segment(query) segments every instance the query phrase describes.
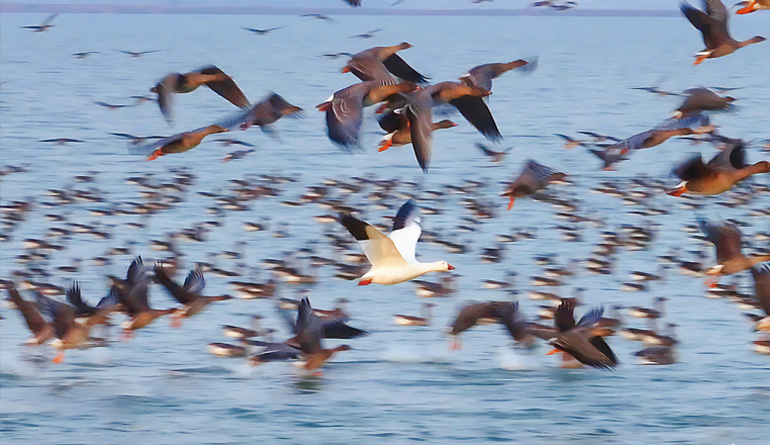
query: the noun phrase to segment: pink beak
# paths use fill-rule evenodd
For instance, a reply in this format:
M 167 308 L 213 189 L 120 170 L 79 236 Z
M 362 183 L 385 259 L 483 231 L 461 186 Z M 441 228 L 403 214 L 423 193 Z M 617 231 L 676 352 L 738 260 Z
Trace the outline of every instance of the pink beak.
M 451 265 L 448 265 L 448 270 L 455 270 L 455 267 Z

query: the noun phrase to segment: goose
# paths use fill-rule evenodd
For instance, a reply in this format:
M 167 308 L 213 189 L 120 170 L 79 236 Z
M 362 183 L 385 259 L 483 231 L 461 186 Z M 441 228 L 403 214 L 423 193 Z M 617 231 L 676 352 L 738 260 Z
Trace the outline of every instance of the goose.
M 294 330 L 296 336 L 287 342 L 290 346 L 298 346 L 301 352 L 306 358 L 305 363 L 301 366 L 306 370 L 312 371 L 319 368 L 335 354 L 342 351 L 347 351 L 353 349 L 347 345 L 343 345 L 330 349 L 323 348 L 321 342 L 321 338 L 329 338 L 329 336 L 325 335 L 326 323 L 314 314 L 308 298 L 304 297 L 300 302 Z
M 736 99 L 730 96 L 720 96 L 708 88 L 702 87 L 697 87 L 684 92 L 688 94 L 686 98 L 672 115 L 673 119 L 684 119 L 692 117 L 698 117 L 703 111 L 722 111 L 729 110 Z
M 183 286 L 179 286 L 176 282 L 169 277 L 165 269 L 159 265 L 155 265 L 155 275 L 159 283 L 167 290 L 169 294 L 183 306 L 173 314 L 171 323 L 173 327 L 180 327 L 182 319 L 191 317 L 201 311 L 210 304 L 216 301 L 226 301 L 234 298 L 228 295 L 210 296 L 203 296 L 199 293 L 205 288 L 205 280 L 200 265 L 190 272 L 185 280 Z
M 422 309 L 422 317 L 403 315 L 400 314 L 394 315 L 394 321 L 396 325 L 405 326 L 429 326 L 431 319 L 431 309 L 436 305 L 432 303 L 424 303 Z
M 637 352 L 634 355 L 640 358 L 641 364 L 648 365 L 667 365 L 676 363 L 676 356 L 675 349 L 671 346 L 652 346 Z
M 511 70 L 518 68 L 524 68 L 520 71 L 528 73 L 535 71 L 538 65 L 538 57 L 529 61 L 521 59 L 506 63 L 490 63 L 476 66 L 469 70 L 459 78 L 464 85 L 480 87 L 491 92 L 492 86 L 492 80 Z
M 54 327 L 51 323 L 47 322 L 40 312 L 35 304 L 22 298 L 12 282 L 6 287 L 12 304 L 20 311 L 27 326 L 32 334 L 32 337 L 27 340 L 24 344 L 31 345 L 41 345 L 45 343 L 54 336 Z
M 508 307 L 509 303 L 502 301 L 488 301 L 490 302 L 472 303 L 463 307 L 453 322 L 450 329 L 449 334 L 451 336 L 450 351 L 455 351 L 461 349 L 462 345 L 459 334 L 488 319 L 499 321 Z
M 246 347 L 242 346 L 219 342 L 215 342 L 213 343 L 209 343 L 207 349 L 210 354 L 219 356 L 230 357 L 245 357 L 247 353 Z
M 535 161 L 530 159 L 526 163 L 518 177 L 509 185 L 507 189 L 502 195 L 509 198 L 508 210 L 512 209 L 516 198 L 521 198 L 530 195 L 539 190 L 544 188 L 551 183 L 556 182 L 563 181 L 567 174 L 555 171 Z
M 37 25 L 27 25 L 20 27 L 23 29 L 30 29 L 36 32 L 44 32 L 55 26 L 51 23 L 60 13 L 54 13 L 45 18 L 41 24 Z
M 627 309 L 630 315 L 636 318 L 653 319 L 658 319 L 663 317 L 664 313 L 664 304 L 667 299 L 666 297 L 656 297 L 653 301 L 654 309 L 647 308 L 635 306 L 628 307 Z
M 571 356 L 581 363 L 598 368 L 614 368 L 618 363 L 616 356 L 601 336 L 595 335 L 591 328 L 602 318 L 603 309 L 598 307 L 586 313 L 576 324 L 573 313 L 576 303 L 575 299 L 565 299 L 558 308 L 554 319 L 559 332 L 549 343 L 555 348 L 548 355 L 561 351 Z
M 54 333 L 57 339 L 52 342 L 52 346 L 58 350 L 53 362 L 58 364 L 63 362 L 65 350 L 92 346 L 90 332 L 93 327 L 98 324 L 106 324 L 113 306 L 99 310 L 93 315 L 89 316 L 85 323 L 80 323 L 75 320 L 75 309 L 71 306 L 46 297 L 38 293 L 38 305 L 44 308 L 52 322 L 54 329 Z
M 208 125 L 210 126 L 187 132 L 180 133 L 160 140 L 150 147 L 155 150 L 147 157 L 146 161 L 151 161 L 168 154 L 182 153 L 190 150 L 198 146 L 207 135 L 222 133 L 229 130 L 218 125 Z
M 363 81 L 377 81 L 382 84 L 395 84 L 396 82 L 392 75 L 404 80 L 419 83 L 427 82 L 427 78 L 416 71 L 405 62 L 401 57 L 396 54 L 399 51 L 411 48 L 413 46 L 407 42 L 403 42 L 398 45 L 383 47 L 374 47 L 353 55 L 346 65 L 342 68 L 341 72 L 345 73 L 350 72 Z
M 222 325 L 224 335 L 228 337 L 241 339 L 261 336 L 273 333 L 274 329 L 262 329 L 261 324 L 261 320 L 263 317 L 259 315 L 253 315 L 251 318 L 251 323 L 249 328 L 245 328 L 231 325 Z
M 701 219 L 699 224 L 708 241 L 715 245 L 718 264 L 706 270 L 706 274 L 714 278 L 707 281 L 708 287 L 714 287 L 718 281 L 718 276 L 729 275 L 744 271 L 759 263 L 770 261 L 770 255 L 761 255 L 749 257 L 744 256 L 741 250 L 742 243 L 741 242 L 742 234 L 736 225 L 731 223 L 713 224 Z
M 737 41 L 730 35 L 727 27 L 729 15 L 725 6 L 721 0 L 704 0 L 705 12 L 697 9 L 685 2 L 680 3 L 680 9 L 693 26 L 701 32 L 706 48 L 696 55 L 695 66 L 707 59 L 717 58 L 729 55 L 739 49 L 752 44 L 763 42 L 767 39 L 759 35 L 744 41 Z
M 372 266 L 370 270 L 359 279 L 358 286 L 373 284 L 391 285 L 411 280 L 430 272 L 444 272 L 456 269 L 444 261 L 429 263 L 418 262 L 415 257 L 416 245 L 421 233 L 420 220 L 416 203 L 410 198 L 399 210 L 394 220 L 393 228 L 389 236 L 383 234 L 373 226 L 348 214 L 340 214 L 340 222 L 361 245 L 366 256 Z

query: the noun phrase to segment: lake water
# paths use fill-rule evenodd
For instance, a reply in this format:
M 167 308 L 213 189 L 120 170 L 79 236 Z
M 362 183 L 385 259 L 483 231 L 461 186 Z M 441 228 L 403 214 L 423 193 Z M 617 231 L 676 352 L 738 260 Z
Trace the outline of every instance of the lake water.
M 456 292 L 438 303 L 430 328 L 395 327 L 393 313 L 418 314 L 424 299 L 414 296 L 412 284 L 358 288 L 354 282 L 335 279 L 333 267 L 312 268 L 300 259 L 296 265 L 319 279 L 314 286 L 281 285 L 281 297 L 299 298 L 306 291 L 315 307 L 331 308 L 338 297 L 348 297 L 352 325 L 370 330 L 371 336 L 349 342 L 355 349 L 335 356 L 320 378 L 305 375 L 285 362 L 250 368 L 241 360 L 207 355 L 206 344 L 224 340 L 220 324 L 246 325 L 248 314 L 264 314 L 264 325 L 286 331 L 269 300 L 234 300 L 216 305 L 174 330 L 162 319 L 128 341 L 97 349 L 68 351 L 64 364 L 53 365 L 51 349 L 19 346 L 28 334 L 17 312 L 3 308 L 0 326 L 0 435 L 5 443 L 244 443 L 284 441 L 291 443 L 372 443 L 513 441 L 523 443 L 765 443 L 770 409 L 769 358 L 752 352 L 750 325 L 730 301 L 706 299 L 702 280 L 673 270 L 643 293 L 620 290 L 630 270 L 657 272 L 656 257 L 677 248 L 682 258 L 693 258 L 691 251 L 705 250 L 713 263 L 712 248 L 681 231 L 697 214 L 659 190 L 646 204 L 670 213 L 647 218 L 630 212 L 644 208 L 589 190 L 605 179 L 632 191 L 630 179 L 642 175 L 676 184 L 670 168 L 692 153 L 715 154 L 713 147 L 676 140 L 636 154 L 614 172 L 601 172 L 598 160 L 582 148 L 567 150 L 553 134 L 592 130 L 624 138 L 653 127 L 675 109 L 679 101 L 629 89 L 662 80 L 662 88 L 678 91 L 700 85 L 734 87 L 739 110 L 712 119 L 727 136 L 756 140 L 770 137 L 769 43 L 748 47 L 731 56 L 692 67 L 692 55 L 703 47 L 698 34 L 683 18 L 585 18 L 339 17 L 336 24 L 289 16 L 61 15 L 50 32 L 32 33 L 19 27 L 40 21 L 39 15 L 0 14 L 0 149 L 2 165 L 25 165 L 28 171 L 3 176 L 1 204 L 33 198 L 37 203 L 24 222 L 10 231 L 0 253 L 0 276 L 25 267 L 15 261 L 25 238 L 41 238 L 50 227 L 68 227 L 45 219 L 47 213 L 66 214 L 70 221 L 98 225 L 113 234 L 109 240 L 74 234 L 42 267 L 51 268 L 84 259 L 78 274 L 55 273 L 50 282 L 66 287 L 76 278 L 92 303 L 107 290 L 106 274 L 122 275 L 134 254 L 150 261 L 165 255 L 149 249 L 149 241 L 204 221 L 221 221 L 201 243 L 180 243 L 186 267 L 203 260 L 234 270 L 237 262 L 210 256 L 242 242 L 250 269 L 244 279 L 266 280 L 269 274 L 259 262 L 307 247 L 339 260 L 323 234 L 328 231 L 347 236 L 341 225 L 317 223 L 311 216 L 330 213 L 314 203 L 290 208 L 280 202 L 299 199 L 307 188 L 330 178 L 349 182 L 351 177 L 400 181 L 384 200 L 371 199 L 372 185 L 351 196 L 331 189 L 370 222 L 384 222 L 408 196 L 442 213 L 423 216 L 423 229 L 468 247 L 466 254 L 451 253 L 438 244 L 421 242 L 417 256 L 425 261 L 445 259 L 457 268 Z M 614 372 L 592 369 L 564 370 L 544 345 L 532 351 L 517 350 L 499 326 L 481 326 L 465 333 L 462 351 L 449 354 L 444 330 L 465 301 L 514 298 L 503 291 L 483 289 L 480 282 L 517 272 L 516 287 L 523 312 L 534 319 L 540 304 L 525 297 L 542 268 L 533 263 L 534 256 L 553 254 L 558 264 L 587 259 L 603 231 L 656 223 L 657 237 L 645 251 L 619 250 L 612 275 L 592 275 L 583 268 L 556 291 L 567 296 L 584 287 L 582 312 L 591 305 L 649 305 L 654 296 L 668 297 L 667 320 L 678 323 L 678 364 L 664 367 L 640 366 L 632 354 L 642 346 L 615 336 L 608 340 L 622 364 Z M 330 60 L 320 55 L 403 42 L 415 45 L 402 55 L 414 68 L 437 81 L 453 79 L 477 64 L 540 56 L 539 70 L 528 76 L 513 72 L 495 80 L 489 104 L 511 153 L 502 164 L 493 165 L 472 145 L 482 138 L 456 113 L 459 127 L 435 133 L 431 173 L 422 175 L 410 149 L 374 150 L 380 133 L 369 109 L 362 134 L 363 154 L 345 155 L 327 140 L 322 117 L 313 107 L 356 78 L 338 72 L 345 59 Z M 209 140 L 193 151 L 149 162 L 128 153 L 125 143 L 108 132 L 168 135 L 206 125 L 232 114 L 236 109 L 207 90 L 177 96 L 177 125 L 169 128 L 152 102 L 108 111 L 93 101 L 128 104 L 170 71 L 187 71 L 213 63 L 232 76 L 252 101 L 274 91 L 306 110 L 302 118 L 277 122 L 278 141 L 255 129 L 230 135 L 257 145 L 257 151 L 241 161 L 219 162 L 230 149 Z M 500 193 L 528 157 L 571 175 L 572 184 L 551 187 L 552 194 L 578 204 L 578 214 L 600 220 L 604 227 L 555 219 L 556 208 L 546 202 L 523 199 L 508 213 Z M 168 181 L 179 166 L 197 177 L 181 203 L 149 217 L 92 215 L 91 210 L 142 200 L 139 188 L 124 179 L 149 173 L 157 183 Z M 250 202 L 248 210 L 218 217 L 204 213 L 217 202 L 196 192 L 230 193 L 230 180 L 268 175 L 292 176 L 298 182 L 274 185 L 283 193 Z M 767 192 L 738 207 L 721 206 L 737 196 L 734 192 L 706 199 L 697 216 L 742 220 L 747 241 L 759 249 L 768 247 L 752 235 L 770 230 L 769 217 L 750 212 L 770 206 Z M 109 201 L 45 208 L 47 189 L 92 187 Z M 731 30 L 739 40 L 770 31 L 770 13 L 732 18 Z M 480 250 L 496 246 L 496 234 L 529 231 L 535 238 L 505 245 L 504 260 L 497 264 L 482 263 Z M 468 197 L 495 207 L 497 217 L 472 224 L 475 232 L 459 230 Z M 94 267 L 88 259 L 125 245 L 132 251 L 106 266 Z M 208 275 L 207 294 L 229 293 L 228 278 Z M 583 239 L 566 243 L 555 225 L 575 225 Z M 58 147 L 36 141 L 56 137 L 80 138 L 86 142 Z M 269 219 L 267 232 L 244 232 L 242 222 Z M 153 287 L 151 301 L 159 308 L 173 304 L 164 290 Z M 242 27 L 286 27 L 264 37 L 249 34 Z M 161 50 L 135 60 L 115 50 Z M 485 184 L 466 195 L 452 189 L 473 180 Z M 96 171 L 95 184 L 74 184 L 72 177 Z M 376 38 L 362 41 L 348 36 L 385 27 Z M 756 144 L 748 153 L 752 162 L 768 156 Z M 125 223 L 138 220 L 148 223 L 145 230 L 129 229 Z M 83 51 L 101 52 L 80 61 L 70 54 Z M 745 272 L 737 280 L 749 292 L 750 278 Z M 628 326 L 643 327 L 645 323 L 625 316 Z M 753 183 L 768 185 L 766 174 Z

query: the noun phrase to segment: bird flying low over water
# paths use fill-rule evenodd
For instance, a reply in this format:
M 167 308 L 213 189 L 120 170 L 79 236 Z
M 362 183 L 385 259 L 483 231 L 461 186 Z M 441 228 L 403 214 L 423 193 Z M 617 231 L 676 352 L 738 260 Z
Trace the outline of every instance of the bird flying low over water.
M 707 269 L 706 274 L 714 278 L 706 282 L 709 287 L 715 287 L 718 281 L 718 276 L 729 275 L 747 270 L 759 263 L 770 261 L 770 254 L 747 257 L 742 253 L 742 233 L 735 224 L 729 223 L 714 224 L 702 219 L 698 221 L 698 223 L 707 240 L 713 244 L 716 249 L 717 265 Z
M 396 111 L 391 111 L 383 115 L 379 120 L 379 124 L 382 129 L 388 132 L 383 138 L 379 145 L 378 152 L 385 151 L 392 146 L 401 146 L 413 143 L 412 140 L 411 128 L 408 119 L 401 109 Z M 451 128 L 458 125 L 452 121 L 446 119 L 432 124 L 432 131 Z
M 492 63 L 480 65 L 472 68 L 466 73 L 459 77 L 461 83 L 470 86 L 477 86 L 489 91 L 492 89 L 492 80 L 511 70 L 520 68 L 517 72 L 531 73 L 537 69 L 538 63 L 538 58 L 536 57 L 530 60 L 519 59 L 508 63 Z
M 51 22 L 60 14 L 55 13 L 48 16 L 41 24 L 37 25 L 30 25 L 22 26 L 23 29 L 30 29 L 36 32 L 44 32 L 55 26 Z
M 602 317 L 604 308 L 595 308 L 588 312 L 576 323 L 573 314 L 576 303 L 575 299 L 563 299 L 555 314 L 554 320 L 560 332 L 549 342 L 555 348 L 550 354 L 560 351 L 565 352 L 580 362 L 589 366 L 600 368 L 614 368 L 618 363 L 616 356 L 602 337 L 593 333 L 592 328 Z
M 360 278 L 358 285 L 380 284 L 387 285 L 395 284 L 411 280 L 429 272 L 442 272 L 456 269 L 444 261 L 429 263 L 418 262 L 415 257 L 416 246 L 421 233 L 419 213 L 418 207 L 412 199 L 401 206 L 394 220 L 392 231 L 387 237 L 373 226 L 348 214 L 340 214 L 340 222 L 360 244 L 371 266 L 370 270 Z
M 218 125 L 212 125 L 196 130 L 182 133 L 166 138 L 160 140 L 151 146 L 154 150 L 147 158 L 148 162 L 162 156 L 169 154 L 182 153 L 190 150 L 198 146 L 206 136 L 219 133 L 227 132 L 227 129 Z
M 533 160 L 528 160 L 519 176 L 509 185 L 507 189 L 501 196 L 509 197 L 508 211 L 513 208 L 515 199 L 524 197 L 532 194 L 539 190 L 544 188 L 551 183 L 561 181 L 567 176 L 565 173 L 557 172 Z
M 243 109 L 248 108 L 250 104 L 247 98 L 230 76 L 217 67 L 212 65 L 187 73 L 171 73 L 166 76 L 150 90 L 158 95 L 158 104 L 165 119 L 169 122 L 173 121 L 172 107 L 173 93 L 186 93 L 191 92 L 204 85 L 236 106 Z
M 693 26 L 701 32 L 706 49 L 696 54 L 695 66 L 701 63 L 706 59 L 724 57 L 743 47 L 765 41 L 765 37 L 759 36 L 743 41 L 736 41 L 730 34 L 728 30 L 728 12 L 721 0 L 704 0 L 705 12 L 697 9 L 685 2 L 680 3 L 680 9 Z
M 709 89 L 704 87 L 699 87 L 686 90 L 687 97 L 681 104 L 673 114 L 672 118 L 681 119 L 697 115 L 706 111 L 725 111 L 733 108 L 733 103 L 736 99 L 730 96 L 720 96 Z

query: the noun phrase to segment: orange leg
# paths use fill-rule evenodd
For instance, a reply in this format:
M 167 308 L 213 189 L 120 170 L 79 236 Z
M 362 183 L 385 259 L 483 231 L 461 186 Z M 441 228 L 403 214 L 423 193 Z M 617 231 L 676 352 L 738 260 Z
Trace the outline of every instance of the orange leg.
M 457 351 L 462 349 L 462 343 L 458 336 L 452 336 L 452 339 L 450 340 L 449 351 L 452 352 Z
M 705 280 L 705 285 L 710 288 L 716 288 L 719 282 L 719 277 L 710 277 Z
M 64 350 L 59 350 L 56 355 L 52 362 L 58 364 L 62 363 L 64 359 Z
M 379 145 L 378 152 L 382 152 L 385 151 L 392 146 L 392 141 L 388 140 L 383 140 Z
M 678 197 L 682 195 L 688 191 L 686 187 L 687 186 L 681 185 L 676 188 L 666 192 L 667 194 L 671 196 Z
M 160 149 L 156 149 L 149 157 L 148 155 L 147 161 L 151 161 L 156 159 L 159 157 L 164 155 Z
M 694 65 L 698 65 L 708 58 L 709 58 L 710 54 L 704 54 L 702 55 L 698 55 L 695 60 Z
M 182 317 L 177 315 L 172 315 L 170 321 L 170 326 L 174 328 L 181 328 L 182 324 Z
M 509 210 L 513 209 L 515 201 L 515 197 L 511 196 L 510 199 L 509 203 L 507 207 L 507 210 Z
M 132 330 L 128 329 L 123 329 L 120 336 L 120 341 L 127 341 L 131 339 L 133 337 L 134 333 Z

